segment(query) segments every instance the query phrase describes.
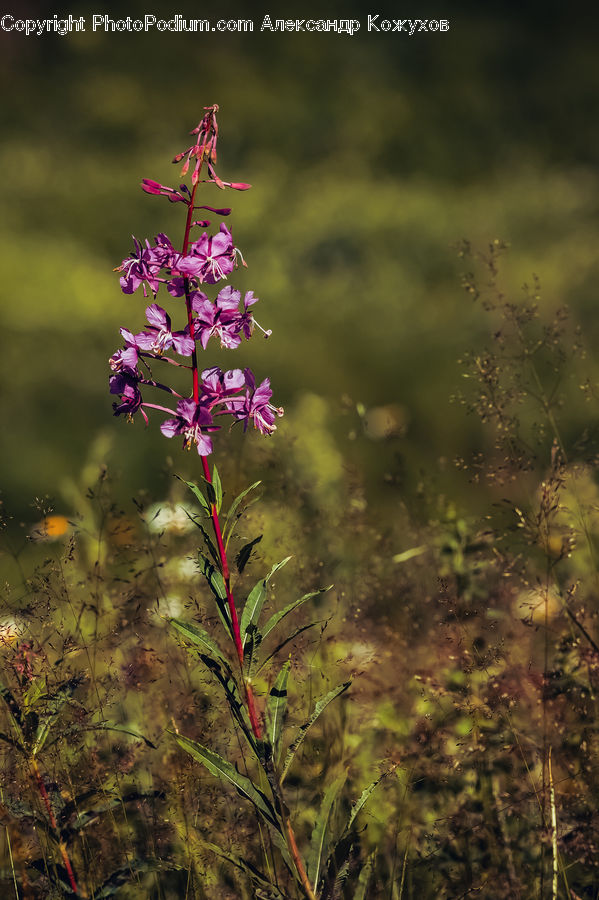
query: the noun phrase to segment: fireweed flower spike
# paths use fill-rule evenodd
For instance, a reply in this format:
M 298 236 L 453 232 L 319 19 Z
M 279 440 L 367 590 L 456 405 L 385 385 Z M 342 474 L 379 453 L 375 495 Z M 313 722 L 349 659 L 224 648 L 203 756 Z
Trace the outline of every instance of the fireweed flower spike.
M 149 327 L 136 333 L 127 328 L 120 329 L 125 345 L 110 357 L 110 392 L 118 397 L 113 406 L 115 416 L 125 415 L 130 421 L 139 410 L 147 425 L 147 410 L 168 415 L 160 429 L 166 437 L 181 435 L 186 449 L 195 444 L 201 458 L 204 479 L 212 481 L 206 457 L 214 450 L 211 435 L 220 430 L 213 419 L 230 416 L 232 423 L 243 421 L 246 427 L 250 419 L 263 434 L 274 432 L 274 418 L 283 412 L 270 403 L 271 394 L 268 378 L 256 389 L 254 375 L 248 370 L 234 369 L 224 372 L 217 367 L 198 367 L 197 350 L 205 351 L 211 336 L 218 337 L 222 346 L 235 350 L 243 338 L 250 339 L 256 323 L 250 309 L 257 300 L 252 291 L 246 292 L 241 310 L 241 293 L 233 287 L 222 288 L 212 300 L 200 287 L 214 285 L 232 274 L 238 262 L 245 263 L 240 252 L 234 245 L 230 229 L 223 224 L 212 234 L 205 232 L 194 241 L 191 236 L 197 210 L 205 209 L 217 215 L 228 216 L 231 209 L 195 204 L 199 185 L 213 184 L 220 189 L 248 190 L 250 185 L 244 182 L 224 182 L 216 174 L 218 128 L 216 118 L 218 106 L 205 107 L 205 115 L 193 131 L 195 142 L 175 157 L 174 162 L 183 162 L 182 177 L 194 162 L 190 186 L 182 182 L 176 190 L 150 178 L 142 180 L 142 188 L 146 194 L 167 198 L 172 204 L 180 204 L 187 210 L 181 251 L 176 250 L 167 234 L 159 233 L 152 242 L 134 239 L 134 250 L 115 270 L 121 273 L 120 286 L 125 294 L 132 295 L 141 287 L 145 298 L 150 291 L 155 299 L 162 287 L 167 301 L 173 304 L 173 313 L 156 302 L 145 308 Z M 170 362 L 176 367 L 192 369 L 191 396 L 184 398 L 172 388 L 142 375 L 142 365 L 148 369 L 152 359 Z M 231 617 L 235 646 L 242 671 L 244 659 L 238 619 L 229 583 L 229 570 L 216 507 L 212 504 L 211 513 Z M 178 398 L 176 411 L 146 400 L 141 394 L 151 388 L 160 389 Z M 249 717 L 256 737 L 260 737 L 261 730 L 250 685 L 245 681 Z M 173 328 L 171 317 L 181 305 L 179 298 L 184 298 L 186 319 L 177 330 Z M 172 358 L 169 352 L 192 358 L 187 368 Z

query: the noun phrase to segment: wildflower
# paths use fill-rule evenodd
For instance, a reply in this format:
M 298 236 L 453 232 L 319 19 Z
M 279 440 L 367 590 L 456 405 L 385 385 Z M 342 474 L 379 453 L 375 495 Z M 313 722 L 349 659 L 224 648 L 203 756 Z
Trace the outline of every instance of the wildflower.
M 201 374 L 201 381 L 202 395 L 208 403 L 212 406 L 222 401 L 228 400 L 240 391 L 246 384 L 246 374 L 240 369 L 229 370 L 223 373 L 219 367 L 215 366 L 205 370 Z M 227 411 L 231 411 L 228 405 L 227 406 Z M 251 372 L 248 368 L 245 372 Z
M 194 337 L 200 341 L 202 348 L 206 349 L 209 338 L 213 335 L 217 335 L 220 339 L 222 348 L 234 349 L 242 342 L 238 334 L 240 317 L 237 310 L 241 293 L 228 286 L 219 292 L 214 304 L 201 292 L 194 292 L 192 299 L 192 308 L 198 315 L 194 323 Z
M 181 331 L 172 332 L 171 327 L 171 319 L 164 309 L 156 304 L 152 304 L 146 308 L 146 316 L 151 328 L 134 336 L 133 343 L 138 348 L 161 356 L 165 351 L 172 347 L 180 354 L 184 356 L 191 356 L 195 347 L 194 340 L 190 337 L 188 327 Z
M 185 276 L 197 278 L 200 283 L 215 284 L 232 272 L 235 264 L 235 253 L 231 233 L 223 222 L 219 231 L 214 237 L 204 233 L 200 239 L 191 245 L 189 254 L 181 258 L 177 266 L 178 271 Z
M 254 376 L 250 369 L 246 369 L 244 375 L 248 389 L 244 398 L 234 398 L 229 402 L 227 407 L 237 420 L 244 421 L 244 431 L 251 419 L 254 423 L 254 427 L 263 434 L 271 435 L 276 429 L 275 418 L 283 415 L 283 409 L 275 407 L 269 402 L 272 394 L 268 377 L 256 388 Z
M 133 236 L 135 251 L 117 267 L 115 271 L 121 271 L 125 273 L 120 279 L 121 290 L 127 294 L 133 294 L 142 284 L 144 296 L 147 296 L 146 282 L 155 297 L 163 279 L 158 276 L 162 268 L 174 266 L 179 257 L 166 234 L 159 234 L 155 239 L 155 244 L 154 248 L 146 238 L 145 247 Z
M 196 444 L 198 455 L 207 457 L 212 451 L 212 442 L 205 432 L 207 430 L 214 430 L 216 426 L 212 426 L 212 417 L 206 405 L 196 402 L 191 398 L 184 398 L 177 403 L 177 414 L 175 418 L 165 420 L 160 427 L 162 432 L 166 437 L 171 438 L 178 434 L 183 434 L 183 448 L 187 450 L 191 448 L 192 443 Z
M 141 407 L 142 403 L 142 396 L 138 384 L 140 380 L 138 375 L 123 372 L 109 377 L 110 394 L 120 395 L 121 400 L 120 404 L 113 403 L 114 416 L 118 416 L 125 413 L 131 421 L 134 415 L 140 408 L 147 425 L 148 420 L 146 415 Z
M 110 367 L 113 372 L 123 372 L 134 376 L 139 374 L 137 367 L 139 356 L 138 348 L 135 344 L 135 338 L 133 334 L 125 328 L 121 328 L 120 331 L 126 343 L 126 347 L 117 351 L 110 357 L 109 362 Z

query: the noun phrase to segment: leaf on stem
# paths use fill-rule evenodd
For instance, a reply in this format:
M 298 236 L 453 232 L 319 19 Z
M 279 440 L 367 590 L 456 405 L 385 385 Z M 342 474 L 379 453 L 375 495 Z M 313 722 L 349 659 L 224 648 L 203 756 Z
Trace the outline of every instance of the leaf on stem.
M 232 715 L 244 734 L 252 751 L 260 762 L 263 757 L 263 742 L 259 742 L 254 736 L 245 704 L 241 702 L 239 688 L 230 666 L 224 659 L 219 663 L 209 655 L 200 653 L 200 657 L 206 666 L 218 680 L 222 687 Z
M 32 753 L 34 756 L 41 751 L 50 733 L 52 727 L 57 720 L 64 706 L 71 698 L 78 687 L 86 680 L 87 676 L 83 674 L 78 674 L 73 676 L 62 684 L 59 688 L 49 699 L 47 703 L 47 714 L 40 717 L 39 721 L 36 728 L 32 748 Z
M 307 721 L 300 727 L 294 740 L 288 749 L 283 768 L 280 780 L 282 784 L 285 779 L 292 762 L 307 733 L 314 724 L 325 709 L 333 700 L 347 690 L 352 681 L 348 681 L 333 689 L 317 701 L 313 712 Z
M 233 634 L 229 609 L 227 601 L 227 595 L 225 583 L 222 575 L 206 556 L 200 555 L 200 570 L 206 579 L 215 598 L 218 612 L 222 623 L 228 635 L 232 638 Z
M 284 896 L 265 874 L 250 862 L 242 857 L 225 850 L 217 845 L 206 841 L 202 841 L 202 845 L 209 849 L 215 854 L 224 860 L 227 861 L 248 875 L 254 886 L 259 885 L 267 886 L 269 892 L 268 896 L 275 900 L 282 899 Z
M 207 653 L 217 659 L 221 662 L 226 663 L 226 659 L 217 644 L 199 624 L 185 622 L 176 618 L 170 618 L 169 621 L 172 626 L 184 636 L 187 640 L 200 647 L 203 653 Z
M 398 768 L 398 764 L 394 764 L 370 784 L 366 787 L 356 802 L 352 806 L 348 821 L 344 830 L 344 834 L 349 832 L 357 816 L 367 802 L 373 792 L 381 782 Z
M 307 873 L 317 893 L 320 878 L 321 866 L 327 836 L 328 824 L 331 813 L 332 807 L 347 778 L 347 770 L 344 770 L 327 789 L 311 836 L 310 848 L 307 860 Z
M 266 707 L 267 726 L 267 735 L 272 747 L 273 758 L 276 764 L 280 749 L 280 741 L 283 721 L 287 706 L 287 686 L 291 662 L 289 658 L 283 665 L 270 691 Z
M 243 775 L 232 765 L 215 752 L 188 738 L 174 734 L 176 740 L 180 747 L 190 754 L 193 758 L 200 762 L 216 777 L 223 778 L 234 786 L 240 795 L 249 800 L 254 806 L 257 812 L 271 825 L 278 831 L 282 831 L 272 804 L 268 798 L 258 789 L 248 777 Z
M 291 642 L 302 633 L 317 625 L 316 621 L 299 627 L 293 631 L 290 635 L 281 641 L 273 650 L 262 662 L 258 668 L 250 667 L 250 678 L 257 674 L 267 665 L 269 661 L 277 655 L 285 646 Z
M 220 513 L 222 505 L 223 493 L 221 480 L 216 466 L 214 464 L 212 476 L 212 485 L 214 492 L 214 504 L 215 504 L 217 513 Z
M 247 628 L 251 624 L 257 627 L 261 611 L 266 598 L 268 582 L 276 572 L 284 566 L 291 558 L 291 555 L 273 566 L 269 574 L 259 581 L 254 587 L 248 596 L 241 615 L 240 628 L 243 644 L 245 647 Z
M 105 900 L 116 895 L 120 890 L 122 886 L 135 879 L 141 874 L 147 872 L 154 871 L 160 868 L 174 868 L 174 867 L 166 865 L 160 860 L 156 859 L 134 859 L 127 862 L 127 864 L 114 871 L 103 884 L 99 892 L 94 893 L 95 900 Z
M 235 524 L 235 515 L 241 503 L 248 493 L 253 490 L 261 484 L 261 481 L 257 481 L 240 493 L 233 501 L 224 519 L 223 536 L 227 545 Z
M 238 573 L 241 574 L 250 558 L 253 548 L 261 541 L 263 536 L 260 535 L 243 546 L 237 555 L 235 560 Z
M 367 891 L 373 871 L 376 858 L 376 850 L 369 857 L 360 874 L 356 891 L 353 900 L 366 900 L 367 896 Z
M 139 732 L 120 725 L 113 724 L 108 722 L 101 722 L 93 725 L 89 730 L 96 730 L 113 731 L 133 737 L 144 742 L 146 746 L 152 749 L 157 749 L 155 744 Z
M 278 625 L 280 621 L 304 603 L 322 593 L 329 591 L 332 587 L 332 585 L 306 594 L 291 603 L 281 610 L 271 616 L 262 629 L 262 637 L 266 638 L 269 633 Z
M 189 482 L 177 475 L 174 476 L 189 488 L 207 514 L 210 515 L 210 504 L 199 487 L 193 482 Z

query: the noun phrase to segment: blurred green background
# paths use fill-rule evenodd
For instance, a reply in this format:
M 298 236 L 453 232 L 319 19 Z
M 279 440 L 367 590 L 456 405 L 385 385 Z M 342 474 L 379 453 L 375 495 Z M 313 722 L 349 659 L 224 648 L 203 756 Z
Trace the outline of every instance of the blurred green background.
M 505 286 L 517 299 L 522 283 L 540 275 L 547 314 L 567 302 L 591 349 L 598 338 L 596 307 L 598 216 L 597 24 L 556 5 L 498 6 L 420 4 L 413 17 L 449 19 L 447 33 L 367 33 L 368 13 L 397 19 L 399 11 L 345 3 L 327 6 L 327 18 L 358 18 L 362 27 L 358 34 L 259 32 L 263 17 L 323 17 L 312 5 L 253 10 L 225 3 L 213 11 L 182 3 L 175 9 L 185 17 L 254 18 L 253 34 L 91 33 L 92 13 L 174 15 L 133 1 L 126 7 L 76 5 L 59 9 L 23 3 L 15 16 L 72 15 L 89 17 L 87 33 L 37 37 L 0 33 L 2 207 L 0 245 L 1 270 L 2 491 L 6 506 L 19 517 L 36 518 L 29 505 L 35 496 L 50 494 L 60 512 L 70 513 L 64 482 L 79 472 L 100 434 L 123 498 L 147 487 L 158 497 L 168 489 L 164 457 L 181 453 L 157 431 L 111 418 L 107 358 L 120 344 L 119 325 L 138 330 L 144 322 L 142 294 L 125 297 L 112 270 L 131 251 L 131 233 L 141 238 L 165 231 L 179 244 L 182 231 L 181 209 L 139 190 L 142 176 L 174 185 L 178 171 L 169 163 L 208 104 L 220 104 L 220 177 L 252 182 L 253 191 L 223 196 L 207 189 L 203 201 L 232 204 L 231 225 L 248 265 L 231 280 L 261 297 L 257 318 L 274 332 L 269 342 L 255 338 L 226 363 L 252 366 L 259 378 L 270 375 L 276 402 L 286 406 L 285 430 L 300 442 L 326 423 L 328 453 L 338 470 L 363 472 L 368 503 L 384 502 L 390 478 L 409 492 L 426 471 L 447 460 L 440 477 L 466 505 L 481 497 L 450 464 L 485 441 L 478 422 L 448 400 L 460 386 L 459 356 L 484 345 L 488 322 L 460 287 L 460 262 L 452 245 L 464 237 L 483 248 L 496 237 L 511 243 Z M 572 433 L 582 424 L 575 404 L 570 414 Z M 595 382 L 598 368 L 592 358 L 586 361 Z M 205 365 L 224 359 L 210 350 Z

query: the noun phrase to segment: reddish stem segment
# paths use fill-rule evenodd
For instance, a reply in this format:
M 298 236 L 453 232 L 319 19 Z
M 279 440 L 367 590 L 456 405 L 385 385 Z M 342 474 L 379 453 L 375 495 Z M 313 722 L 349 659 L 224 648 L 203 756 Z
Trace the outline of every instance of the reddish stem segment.
M 230 576 L 227 558 L 217 509 L 215 505 L 211 503 L 211 516 L 219 554 L 230 614 L 234 641 L 242 675 L 246 697 L 248 713 L 253 733 L 257 739 L 261 739 L 261 726 L 257 715 L 254 695 L 250 684 L 243 674 L 244 660 L 243 646 L 236 607 L 230 585 Z M 200 164 L 190 197 L 187 215 L 183 242 L 182 255 L 185 256 L 189 246 L 196 192 L 203 163 L 207 137 L 201 147 Z M 191 359 L 193 386 L 193 398 L 196 404 L 199 400 L 199 381 L 196 349 L 194 348 Z M 186 306 L 190 337 L 194 339 L 194 327 L 189 286 L 189 280 L 185 278 L 184 283 Z M 206 481 L 211 484 L 212 480 L 206 457 L 202 455 L 202 465 Z
M 236 607 L 230 585 L 230 575 L 218 512 L 215 504 L 211 504 L 211 517 L 215 534 L 230 615 L 234 642 L 242 675 L 249 719 L 255 738 L 261 740 L 262 731 L 256 708 L 255 700 L 251 684 L 245 677 L 243 672 L 244 664 L 243 646 Z M 300 856 L 289 816 L 285 815 L 285 827 L 287 834 L 287 842 L 303 888 L 308 900 L 316 900 Z M 203 163 L 206 142 L 205 138 L 200 157 L 200 164 L 190 197 L 185 229 L 182 254 L 186 255 L 188 248 L 194 208 L 195 196 Z M 184 286 L 190 338 L 195 337 L 188 278 L 184 278 Z M 192 354 L 193 400 L 199 402 L 199 382 L 196 349 Z M 205 482 L 212 484 L 211 474 L 206 457 L 201 456 Z
M 56 820 L 51 806 L 49 797 L 40 772 L 39 768 L 35 759 L 33 759 L 31 764 L 38 788 L 46 809 L 51 827 L 59 838 L 59 833 Z M 59 848 L 63 862 L 70 884 L 72 890 L 75 895 L 79 894 L 72 867 L 64 842 L 59 839 Z

